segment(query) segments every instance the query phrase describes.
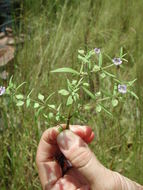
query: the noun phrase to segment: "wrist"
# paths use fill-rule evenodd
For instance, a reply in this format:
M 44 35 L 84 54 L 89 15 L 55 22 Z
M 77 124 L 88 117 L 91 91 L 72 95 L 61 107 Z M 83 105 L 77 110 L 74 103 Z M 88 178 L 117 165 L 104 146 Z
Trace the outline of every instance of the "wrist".
M 117 172 L 113 172 L 114 180 L 114 184 L 115 186 L 113 190 L 115 189 L 118 190 L 143 190 L 143 186 L 142 186 L 139 184 L 131 180 L 126 177 L 123 176 Z

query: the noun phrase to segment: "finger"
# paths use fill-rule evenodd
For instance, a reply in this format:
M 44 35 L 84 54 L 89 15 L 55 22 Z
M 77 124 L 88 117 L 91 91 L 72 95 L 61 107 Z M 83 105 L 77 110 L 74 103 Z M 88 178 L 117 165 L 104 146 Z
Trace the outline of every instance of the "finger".
M 81 186 L 83 187 L 76 189 L 79 190 L 90 190 L 90 188 L 87 184 L 86 186 Z
M 91 151 L 86 143 L 77 135 L 68 130 L 64 130 L 63 132 L 59 134 L 57 138 L 57 142 L 61 151 L 64 155 L 78 171 L 86 178 L 89 183 L 94 183 L 96 178 L 97 180 L 102 177 L 105 171 L 105 169 L 99 162 Z
M 76 176 L 74 177 L 69 175 L 65 175 L 65 176 L 59 179 L 56 183 L 50 190 L 76 190 L 81 187 L 81 185 L 76 178 Z M 50 189 L 45 189 L 48 190 Z
M 59 153 L 59 149 L 57 145 L 57 136 L 59 133 L 58 128 L 56 127 L 52 127 L 54 128 L 50 128 L 46 130 L 43 134 L 41 138 L 38 146 L 36 160 L 39 162 L 37 163 L 42 162 L 44 162 L 48 160 L 53 158 L 53 156 L 57 155 Z
M 76 134 L 82 138 L 86 143 L 90 143 L 94 138 L 94 132 L 93 132 L 91 127 L 87 126 L 75 125 L 69 125 L 69 129 Z M 64 128 L 62 129 L 66 129 L 66 124 L 65 124 L 60 125 Z
M 69 127 L 72 132 L 73 132 L 82 138 L 86 143 L 90 143 L 94 138 L 94 132 L 93 132 L 91 127 L 87 126 L 74 125 L 70 125 Z
M 67 174 L 71 176 L 76 177 L 76 178 L 82 187 L 84 185 L 89 185 L 87 179 L 82 175 L 81 174 L 76 168 L 72 168 L 68 170 L 67 173 Z
M 59 133 L 57 127 L 53 127 L 55 128 L 51 128 L 45 131 L 42 136 L 37 150 L 36 161 L 36 162 L 38 169 L 40 179 L 43 189 L 45 189 L 45 186 L 48 186 L 47 189 L 50 189 L 56 182 L 61 176 L 62 178 L 62 172 L 61 168 L 57 162 L 54 158 L 60 152 L 56 141 L 57 136 Z

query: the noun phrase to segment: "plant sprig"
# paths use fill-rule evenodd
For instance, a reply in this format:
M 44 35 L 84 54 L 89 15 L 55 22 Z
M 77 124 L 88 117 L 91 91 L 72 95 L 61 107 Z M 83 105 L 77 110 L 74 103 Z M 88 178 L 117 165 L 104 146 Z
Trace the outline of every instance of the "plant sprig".
M 138 100 L 138 97 L 132 89 L 134 84 L 137 79 L 134 79 L 130 81 L 121 80 L 118 76 L 118 69 L 123 66 L 126 61 L 125 56 L 127 55 L 123 53 L 123 48 L 120 49 L 119 57 L 112 58 L 108 55 L 102 52 L 99 48 L 96 48 L 86 53 L 85 54 L 84 50 L 78 50 L 78 58 L 81 63 L 78 70 L 68 67 L 58 68 L 50 72 L 53 73 L 64 73 L 72 75 L 72 79 L 70 80 L 66 78 L 67 87 L 58 89 L 57 93 L 63 98 L 63 103 L 59 105 L 53 104 L 50 102 L 52 97 L 56 94 L 56 92 L 52 92 L 49 96 L 45 97 L 43 94 L 39 93 L 36 100 L 31 97 L 32 96 L 33 88 L 26 96 L 18 92 L 25 83 L 25 82 L 17 86 L 13 83 L 13 79 L 11 76 L 8 86 L 6 90 L 5 95 L 12 97 L 12 99 L 18 107 L 25 106 L 28 108 L 31 106 L 34 108 L 36 117 L 42 116 L 42 117 L 48 125 L 55 122 L 60 123 L 63 121 L 67 124 L 67 129 L 73 116 L 74 117 L 82 118 L 80 111 L 81 107 L 86 110 L 92 108 L 98 113 L 104 111 L 108 116 L 112 117 L 112 110 L 107 106 L 107 102 L 113 108 L 118 106 L 122 102 L 124 102 L 128 95 L 132 96 Z M 98 92 L 92 91 L 91 85 L 89 81 L 89 76 L 92 83 L 96 82 L 92 79 L 96 76 L 98 76 L 100 81 L 100 87 Z M 89 102 L 92 101 L 92 106 L 83 106 L 85 95 L 89 98 Z M 68 109 L 68 113 L 66 114 L 62 111 L 65 104 Z M 107 57 L 110 63 L 105 65 L 104 60 L 104 56 Z M 116 73 L 112 73 L 108 70 L 112 68 L 117 68 Z M 0 96 L 4 90 L 0 86 Z

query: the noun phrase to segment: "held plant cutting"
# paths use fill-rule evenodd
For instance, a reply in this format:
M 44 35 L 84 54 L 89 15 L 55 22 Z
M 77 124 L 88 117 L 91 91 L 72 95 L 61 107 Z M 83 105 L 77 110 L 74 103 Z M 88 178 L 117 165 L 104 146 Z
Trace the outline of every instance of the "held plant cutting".
M 97 113 L 95 114 L 100 114 L 100 112 L 104 112 L 111 117 L 113 108 L 117 106 L 121 103 L 126 101 L 126 99 L 132 96 L 137 99 L 138 99 L 137 95 L 133 91 L 133 85 L 136 79 L 129 81 L 125 81 L 122 77 L 122 70 L 125 70 L 124 65 L 127 61 L 125 58 L 126 54 L 123 54 L 123 48 L 120 49 L 119 57 L 112 58 L 108 55 L 103 52 L 98 48 L 93 49 L 95 50 L 91 50 L 86 53 L 82 50 L 78 50 L 79 69 L 75 70 L 76 69 L 66 67 L 54 69 L 51 73 L 65 73 L 65 78 L 67 82 L 67 87 L 59 89 L 57 92 L 52 92 L 47 98 L 44 94 L 39 93 L 36 100 L 32 98 L 33 88 L 27 95 L 19 93 L 19 89 L 23 86 L 25 82 L 17 86 L 13 83 L 12 76 L 7 87 L 0 86 L 0 98 L 5 100 L 5 97 L 9 97 L 11 101 L 12 101 L 19 107 L 25 106 L 26 107 L 32 106 L 35 111 L 36 118 L 41 117 L 41 115 L 47 126 L 49 126 L 61 123 L 66 123 L 68 127 L 72 118 L 77 118 L 82 121 L 82 112 L 92 109 Z M 62 103 L 58 105 L 50 103 L 53 96 L 57 96 L 57 93 L 62 97 Z M 95 82 L 95 78 L 98 79 L 98 85 L 96 82 L 96 90 L 92 87 Z M 68 113 L 63 112 L 65 105 L 68 109 Z M 104 64 L 104 56 L 106 60 Z M 82 101 L 86 98 L 86 101 Z

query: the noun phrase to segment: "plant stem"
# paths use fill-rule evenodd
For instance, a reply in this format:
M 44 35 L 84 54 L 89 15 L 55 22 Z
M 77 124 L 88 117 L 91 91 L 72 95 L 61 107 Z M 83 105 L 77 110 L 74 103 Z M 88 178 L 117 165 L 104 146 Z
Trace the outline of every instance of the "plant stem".
M 66 129 L 69 129 L 70 120 L 72 117 L 71 112 L 72 108 L 72 104 L 69 109 L 67 120 L 66 127 Z
M 113 66 L 115 64 L 111 64 L 102 68 L 103 70 L 109 68 Z

